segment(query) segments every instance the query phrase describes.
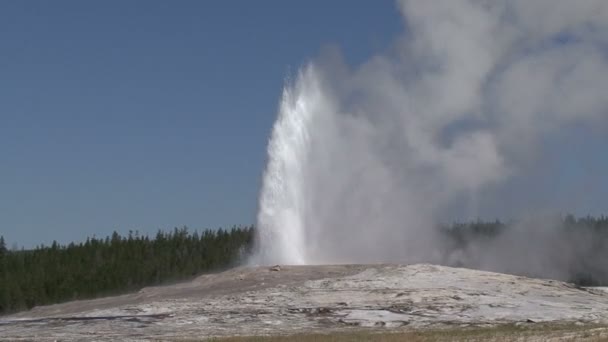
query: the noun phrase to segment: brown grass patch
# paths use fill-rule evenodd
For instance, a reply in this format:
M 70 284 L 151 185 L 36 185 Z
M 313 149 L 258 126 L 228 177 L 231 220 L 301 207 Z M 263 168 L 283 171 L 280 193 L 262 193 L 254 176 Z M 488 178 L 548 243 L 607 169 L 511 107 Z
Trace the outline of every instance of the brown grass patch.
M 580 341 L 593 342 L 608 341 L 608 327 L 601 325 L 553 324 L 528 324 L 524 325 L 507 324 L 491 327 L 481 327 L 439 328 L 389 332 L 376 330 L 360 330 L 348 332 L 325 333 L 315 332 L 308 334 L 299 334 L 284 336 L 256 336 L 215 338 L 210 340 L 220 342 L 260 342 L 264 341 L 275 342 L 361 342 L 365 341 L 392 342 L 402 341 L 425 342 L 472 341 L 502 341 L 506 342 L 517 341 Z

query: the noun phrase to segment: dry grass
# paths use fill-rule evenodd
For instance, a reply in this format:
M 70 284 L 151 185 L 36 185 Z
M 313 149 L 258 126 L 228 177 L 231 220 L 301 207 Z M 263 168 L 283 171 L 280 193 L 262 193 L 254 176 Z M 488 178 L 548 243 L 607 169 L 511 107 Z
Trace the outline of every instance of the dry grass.
M 570 341 L 584 341 L 591 342 L 608 341 L 608 327 L 596 325 L 554 324 L 533 324 L 522 326 L 510 324 L 491 327 L 473 327 L 417 330 L 394 332 L 380 332 L 376 330 L 363 330 L 351 332 L 329 333 L 315 333 L 284 336 L 232 337 L 211 339 L 218 342 L 260 342 L 264 341 L 277 342 L 333 342 L 368 341 L 391 342 L 403 341 L 422 342 L 473 341 Z

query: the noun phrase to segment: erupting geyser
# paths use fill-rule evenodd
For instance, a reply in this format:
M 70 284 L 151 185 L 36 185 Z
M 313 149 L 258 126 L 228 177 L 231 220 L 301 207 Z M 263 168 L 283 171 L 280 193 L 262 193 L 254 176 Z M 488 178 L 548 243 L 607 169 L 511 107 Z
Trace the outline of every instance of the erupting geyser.
M 438 220 L 448 220 L 457 211 L 460 217 L 477 217 L 486 210 L 485 202 L 499 206 L 505 180 L 526 176 L 535 163 L 542 163 L 545 137 L 560 135 L 561 128 L 574 124 L 584 128 L 603 126 L 608 120 L 608 34 L 608 2 L 601 0 L 560 1 L 546 0 L 480 0 L 398 1 L 405 24 L 404 34 L 396 40 L 390 53 L 375 56 L 355 69 L 347 66 L 336 51 L 330 51 L 301 69 L 295 80 L 286 85 L 268 148 L 268 162 L 259 201 L 256 263 L 298 264 L 356 262 L 448 262 L 462 256 L 444 255 L 441 239 L 434 228 Z M 486 267 L 501 271 L 500 263 Z M 517 238 L 511 236 L 508 242 L 516 244 Z
M 283 263 L 294 264 L 303 264 L 307 262 L 304 234 L 306 205 L 304 172 L 308 161 L 311 121 L 324 104 L 320 103 L 321 95 L 319 87 L 314 78 L 314 72 L 312 67 L 301 72 L 298 83 L 285 89 L 280 107 L 280 113 L 275 125 L 268 148 L 269 158 L 259 205 L 258 225 L 267 228 L 260 230 L 260 250 L 263 260 L 279 260 Z

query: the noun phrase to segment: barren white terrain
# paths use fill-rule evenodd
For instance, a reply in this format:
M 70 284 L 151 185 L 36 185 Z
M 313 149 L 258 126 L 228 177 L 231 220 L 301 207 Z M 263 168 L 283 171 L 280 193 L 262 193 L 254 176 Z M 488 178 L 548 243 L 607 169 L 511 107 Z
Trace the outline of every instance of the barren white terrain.
M 192 338 L 197 339 L 222 336 L 267 335 L 336 331 L 371 328 L 381 330 L 409 329 L 450 325 L 493 325 L 507 323 L 533 324 L 543 322 L 608 323 L 608 293 L 602 290 L 580 288 L 568 283 L 465 269 L 420 264 L 416 265 L 345 265 L 238 268 L 221 273 L 201 276 L 189 282 L 167 286 L 146 288 L 136 293 L 108 298 L 73 302 L 36 308 L 26 312 L 0 318 L 0 339 L 53 341 L 58 340 L 120 340 L 125 341 Z

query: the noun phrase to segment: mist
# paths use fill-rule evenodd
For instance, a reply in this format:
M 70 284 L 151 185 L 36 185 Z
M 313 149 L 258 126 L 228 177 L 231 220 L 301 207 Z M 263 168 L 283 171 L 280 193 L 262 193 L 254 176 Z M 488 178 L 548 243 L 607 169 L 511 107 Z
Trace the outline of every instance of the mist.
M 544 160 L 548 142 L 574 127 L 587 134 L 605 135 L 608 119 L 608 2 L 602 0 L 404 1 L 395 3 L 402 16 L 404 29 L 391 46 L 356 67 L 347 64 L 338 47 L 329 47 L 303 67 L 285 86 L 268 148 L 268 161 L 259 200 L 257 250 L 253 263 L 313 264 L 389 262 L 411 263 L 420 262 L 454 264 L 483 269 L 564 279 L 575 255 L 567 253 L 572 237 L 561 233 L 560 220 L 537 219 L 531 212 L 553 213 L 560 209 L 526 200 L 538 194 L 520 192 L 514 195 L 526 210 L 519 210 L 504 199 L 505 190 L 514 179 L 543 182 L 535 171 Z M 524 218 L 495 240 L 469 244 L 466 250 L 453 251 L 437 228 L 439 223 L 459 218 L 488 217 L 488 203 L 493 203 L 491 214 L 516 215 Z M 562 245 L 562 254 L 551 254 Z

